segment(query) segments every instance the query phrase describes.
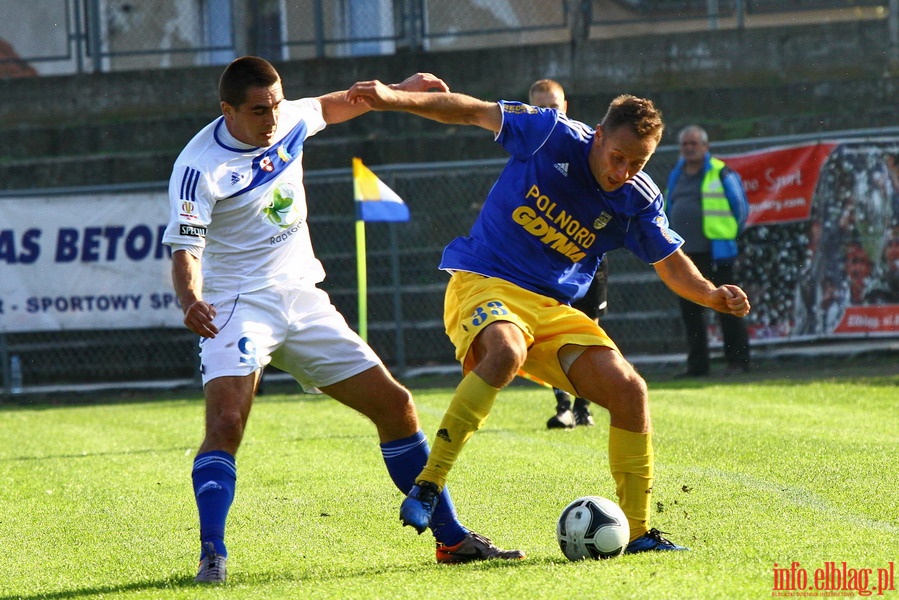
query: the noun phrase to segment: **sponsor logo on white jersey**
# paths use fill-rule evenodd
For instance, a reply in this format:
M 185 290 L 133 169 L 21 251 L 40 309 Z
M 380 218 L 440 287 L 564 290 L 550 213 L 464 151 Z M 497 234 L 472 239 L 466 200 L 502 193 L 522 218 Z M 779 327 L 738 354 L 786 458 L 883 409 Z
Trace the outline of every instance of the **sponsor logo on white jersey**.
M 186 224 L 180 224 L 179 233 L 183 236 L 206 238 L 207 228 L 203 226 L 192 225 Z
M 181 204 L 181 211 L 179 215 L 182 219 L 189 220 L 194 220 L 198 218 L 198 215 L 196 211 L 196 205 L 193 201 L 183 200 Z
M 287 228 L 294 224 L 300 217 L 299 207 L 295 201 L 299 194 L 297 188 L 293 185 L 289 183 L 283 183 L 272 190 L 269 201 L 263 212 L 269 222 L 283 229 Z

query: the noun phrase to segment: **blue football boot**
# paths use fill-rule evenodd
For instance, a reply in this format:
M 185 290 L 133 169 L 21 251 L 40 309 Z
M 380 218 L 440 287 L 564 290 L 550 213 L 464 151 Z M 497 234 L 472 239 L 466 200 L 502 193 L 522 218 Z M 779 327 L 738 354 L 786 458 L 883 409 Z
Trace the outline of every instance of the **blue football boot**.
M 409 493 L 402 503 L 400 509 L 400 518 L 404 526 L 412 526 L 420 534 L 429 527 L 435 509 L 439 501 L 440 492 L 435 484 L 426 481 L 422 481 L 412 487 Z
M 663 533 L 657 529 L 651 528 L 648 532 L 629 543 L 625 551 L 626 554 L 631 554 L 652 551 L 682 551 L 689 550 L 689 548 L 677 545 L 663 537 Z

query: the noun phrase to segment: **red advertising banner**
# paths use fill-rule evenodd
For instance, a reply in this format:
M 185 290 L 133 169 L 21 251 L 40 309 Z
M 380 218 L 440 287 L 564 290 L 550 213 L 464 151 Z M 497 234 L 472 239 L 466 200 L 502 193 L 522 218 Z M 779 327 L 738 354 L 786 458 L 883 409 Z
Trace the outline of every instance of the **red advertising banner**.
M 737 264 L 740 280 L 753 302 L 753 311 L 748 320 L 753 340 L 831 338 L 857 336 L 896 336 L 899 331 L 899 138 L 881 138 L 862 140 L 834 140 L 720 157 L 742 177 L 750 206 L 749 220 L 741 239 L 742 252 Z
M 881 305 L 877 306 L 848 306 L 842 318 L 834 330 L 834 333 L 843 334 L 862 334 L 899 332 L 899 311 L 897 305 Z
M 806 220 L 810 218 L 813 198 L 822 166 L 837 144 L 823 142 L 817 144 L 775 149 L 739 155 L 721 157 L 727 165 L 740 174 L 743 181 L 750 207 L 747 225 L 782 223 Z

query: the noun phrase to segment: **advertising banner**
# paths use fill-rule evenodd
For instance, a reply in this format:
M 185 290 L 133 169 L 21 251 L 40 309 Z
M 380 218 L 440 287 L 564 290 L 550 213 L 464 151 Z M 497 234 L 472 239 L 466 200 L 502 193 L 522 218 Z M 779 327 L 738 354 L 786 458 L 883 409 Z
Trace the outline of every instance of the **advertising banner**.
M 153 192 L 32 196 L 0 198 L 0 332 L 29 332 L 84 329 L 118 329 L 164 327 L 182 327 L 182 316 L 173 294 L 170 272 L 170 251 L 161 241 L 169 213 L 166 191 Z
M 718 155 L 743 178 L 750 204 L 749 224 L 741 238 L 742 252 L 737 265 L 738 281 L 748 293 L 754 307 L 748 322 L 753 340 L 788 341 L 827 338 L 899 335 L 899 137 L 858 140 L 836 140 L 774 148 L 735 155 Z M 183 328 L 182 317 L 171 287 L 169 249 L 160 242 L 169 212 L 166 191 L 91 194 L 85 193 L 34 195 L 0 198 L 0 333 L 70 330 L 166 327 Z
M 899 332 L 899 138 L 856 141 L 830 141 L 720 157 L 743 178 L 750 206 L 750 218 L 742 239 L 743 251 L 737 267 L 741 280 L 754 304 L 749 324 L 754 339 L 806 339 L 847 336 L 896 336 Z
M 750 212 L 746 226 L 803 221 L 810 219 L 814 193 L 822 166 L 835 147 L 835 143 L 820 143 L 811 145 L 774 149 L 736 156 L 723 157 L 726 163 L 741 175 L 750 205 Z

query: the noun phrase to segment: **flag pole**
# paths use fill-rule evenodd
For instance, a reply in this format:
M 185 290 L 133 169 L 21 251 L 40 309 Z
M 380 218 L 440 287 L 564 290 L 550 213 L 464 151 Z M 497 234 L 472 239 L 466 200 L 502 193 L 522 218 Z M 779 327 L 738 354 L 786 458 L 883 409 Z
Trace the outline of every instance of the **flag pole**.
M 357 219 L 356 225 L 357 272 L 358 292 L 358 333 L 363 340 L 367 342 L 367 275 L 366 252 L 365 225 L 363 220 Z
M 352 157 L 354 196 L 356 207 L 356 238 L 357 260 L 358 302 L 358 334 L 367 342 L 367 277 L 365 231 L 365 221 L 399 222 L 409 220 L 409 211 L 402 199 L 379 179 L 371 170 L 364 166 L 359 157 Z

